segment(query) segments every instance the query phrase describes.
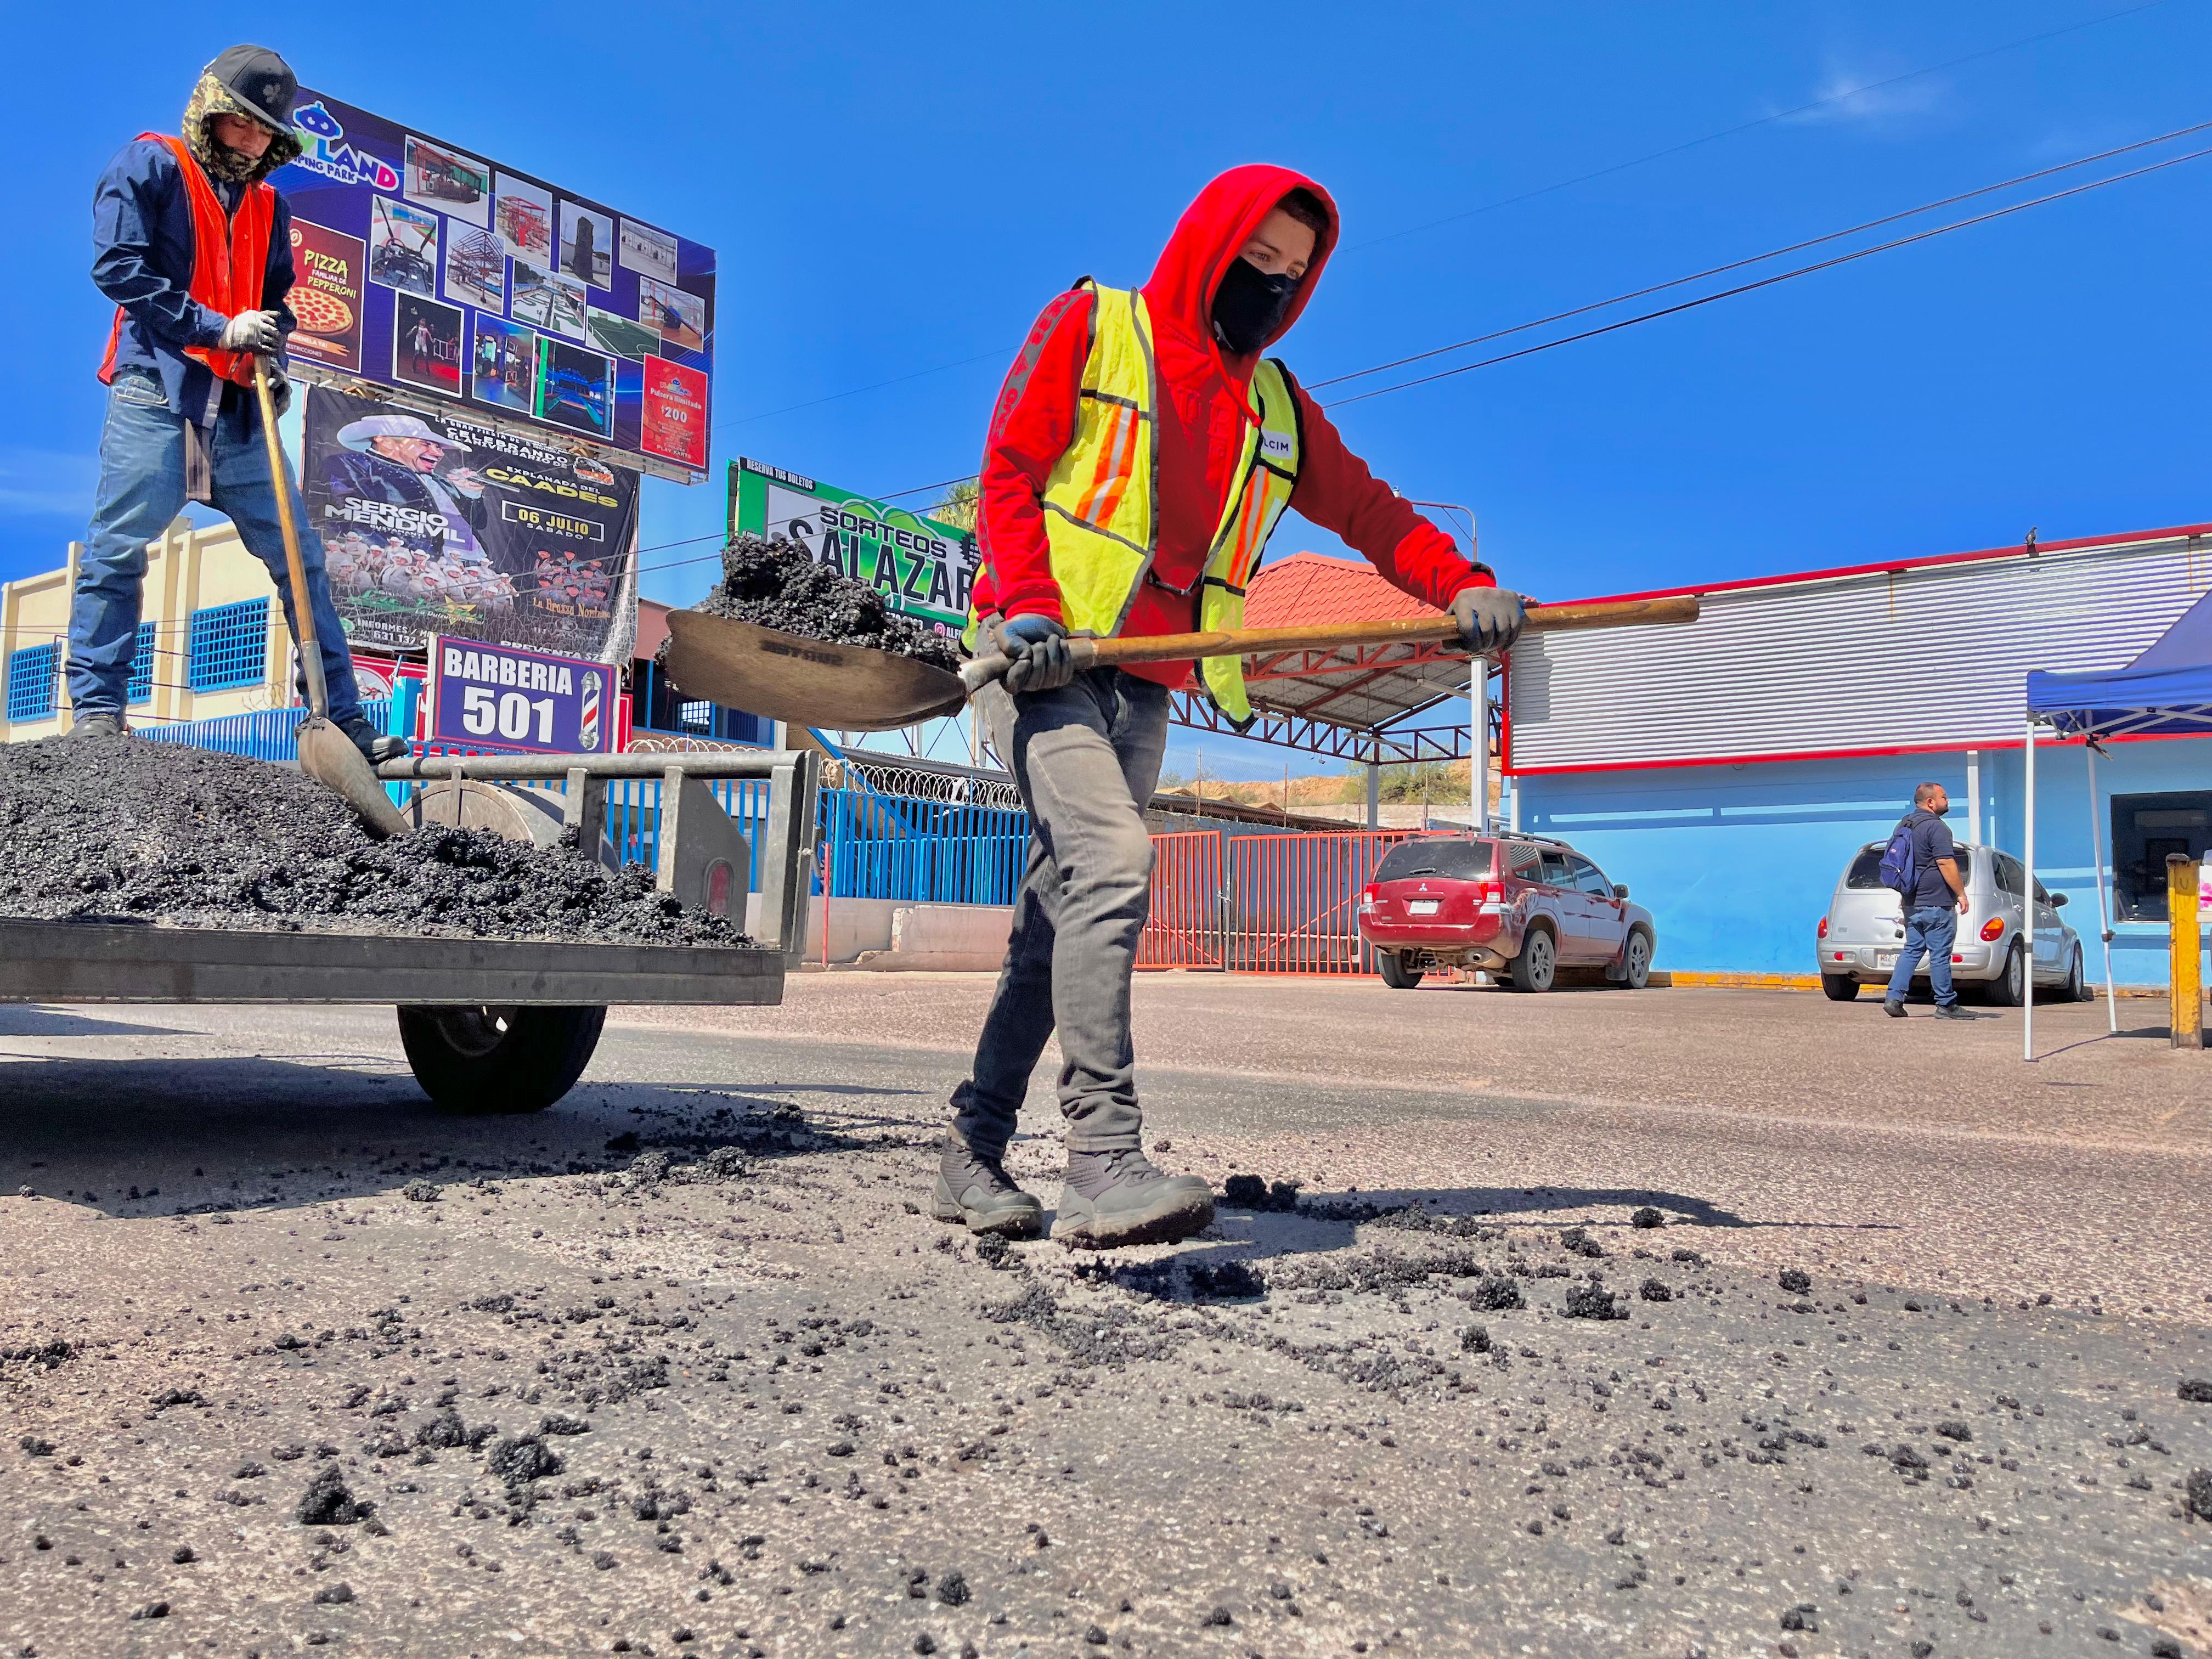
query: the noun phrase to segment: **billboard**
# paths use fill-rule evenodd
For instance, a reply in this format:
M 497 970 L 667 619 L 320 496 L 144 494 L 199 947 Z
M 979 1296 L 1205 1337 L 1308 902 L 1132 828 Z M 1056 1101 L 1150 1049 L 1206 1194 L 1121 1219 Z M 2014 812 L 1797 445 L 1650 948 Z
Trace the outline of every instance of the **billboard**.
M 422 736 L 434 748 L 524 753 L 600 753 L 615 750 L 619 697 L 617 671 L 611 665 L 465 640 L 433 637 L 428 650 L 429 681 Z
M 536 432 L 541 443 L 691 483 L 704 477 L 713 369 L 714 251 L 589 199 L 312 90 L 302 89 L 293 118 L 303 154 L 271 176 L 290 208 L 297 283 L 290 301 L 299 324 L 290 349 L 302 379 L 340 384 L 351 378 L 390 388 L 412 406 L 447 409 L 495 428 Z
M 880 592 L 889 607 L 935 625 L 939 631 L 955 635 L 963 627 L 978 562 L 975 538 L 969 532 L 743 457 L 729 465 L 729 524 L 732 533 L 781 534 L 805 546 L 814 558 Z
M 416 413 L 316 386 L 307 388 L 300 445 L 302 489 L 309 520 L 322 538 L 333 599 L 354 649 L 404 653 L 423 650 L 433 634 L 479 640 L 606 662 L 628 653 L 638 475 L 489 425 L 461 411 Z

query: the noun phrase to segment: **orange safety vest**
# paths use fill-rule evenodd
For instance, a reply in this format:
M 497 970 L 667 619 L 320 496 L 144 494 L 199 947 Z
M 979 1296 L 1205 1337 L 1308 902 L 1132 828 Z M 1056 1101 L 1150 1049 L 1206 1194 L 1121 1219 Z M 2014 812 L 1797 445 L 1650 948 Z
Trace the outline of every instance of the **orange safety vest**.
M 182 137 L 148 131 L 138 137 L 163 143 L 175 155 L 187 191 L 194 232 L 195 259 L 189 292 L 195 301 L 227 318 L 260 308 L 276 198 L 275 189 L 263 180 L 246 188 L 234 215 L 227 215 L 209 179 Z M 207 365 L 217 377 L 243 386 L 252 385 L 252 355 L 188 346 L 184 354 Z M 125 311 L 118 306 L 99 378 L 103 385 L 112 383 Z

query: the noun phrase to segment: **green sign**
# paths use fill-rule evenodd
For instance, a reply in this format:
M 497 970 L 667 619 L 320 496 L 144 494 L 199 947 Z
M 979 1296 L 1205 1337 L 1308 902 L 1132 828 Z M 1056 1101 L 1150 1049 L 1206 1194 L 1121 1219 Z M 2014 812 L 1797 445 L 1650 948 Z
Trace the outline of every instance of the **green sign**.
M 815 559 L 879 592 L 890 607 L 952 633 L 963 628 L 979 558 L 972 532 L 742 457 L 729 465 L 729 520 L 731 532 L 782 535 L 805 546 Z

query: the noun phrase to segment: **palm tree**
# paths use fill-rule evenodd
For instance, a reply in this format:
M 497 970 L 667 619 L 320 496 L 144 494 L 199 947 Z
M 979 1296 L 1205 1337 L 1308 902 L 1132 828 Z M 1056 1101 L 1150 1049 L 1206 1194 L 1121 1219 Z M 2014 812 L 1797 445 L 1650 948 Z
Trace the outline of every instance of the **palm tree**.
M 975 477 L 951 484 L 938 502 L 927 510 L 927 516 L 957 529 L 974 533 L 977 528 L 980 509 L 980 480 Z

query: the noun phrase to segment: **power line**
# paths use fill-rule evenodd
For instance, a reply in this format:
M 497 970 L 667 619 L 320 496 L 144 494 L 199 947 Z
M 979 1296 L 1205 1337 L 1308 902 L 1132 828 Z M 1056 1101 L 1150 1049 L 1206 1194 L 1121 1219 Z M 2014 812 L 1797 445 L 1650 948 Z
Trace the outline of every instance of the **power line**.
M 2212 122 L 2206 122 L 2064 162 L 1869 221 L 1842 229 L 1527 322 L 1309 384 L 1308 391 L 1314 391 L 1464 349 L 1772 259 L 2032 181 L 2211 129 Z
M 1860 259 L 2169 167 L 2212 155 L 2212 146 L 2141 167 L 1877 245 L 1559 338 L 1332 401 L 1324 408 L 1362 401 L 1615 331 Z
M 1788 119 L 1873 92 L 2145 11 L 2166 3 L 2167 0 L 2146 0 L 2144 3 L 1847 89 L 1629 160 L 1355 244 L 1343 251 L 1358 251 L 1492 211 L 1627 170 L 1770 124 Z

